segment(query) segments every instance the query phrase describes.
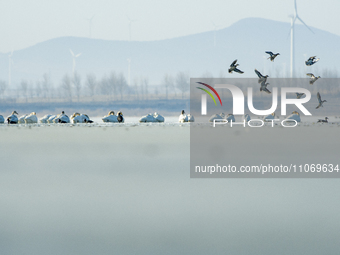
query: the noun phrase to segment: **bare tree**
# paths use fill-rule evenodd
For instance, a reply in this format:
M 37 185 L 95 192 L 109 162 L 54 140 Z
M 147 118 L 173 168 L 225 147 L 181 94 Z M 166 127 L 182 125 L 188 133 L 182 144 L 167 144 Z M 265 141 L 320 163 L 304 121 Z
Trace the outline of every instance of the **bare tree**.
M 62 80 L 61 87 L 64 93 L 65 97 L 69 98 L 70 101 L 72 101 L 72 85 L 71 78 L 66 74 L 65 74 Z
M 4 95 L 5 91 L 7 88 L 7 83 L 5 81 L 1 80 L 0 81 L 0 94 L 2 98 L 3 99 L 4 99 Z
M 179 72 L 176 77 L 176 86 L 182 93 L 182 100 L 184 97 L 184 93 L 188 91 L 189 89 L 189 77 L 186 73 L 182 72 Z
M 166 91 L 166 98 L 168 101 L 168 97 L 169 89 L 173 89 L 174 87 L 174 80 L 173 76 L 169 75 L 170 74 L 165 74 L 163 78 L 162 86 L 163 85 L 165 87 Z
M 134 80 L 134 93 L 136 96 L 137 100 L 139 100 L 139 93 L 138 82 L 138 78 L 135 77 Z
M 36 81 L 35 91 L 36 97 L 38 97 L 39 98 L 42 92 L 41 86 L 41 82 L 40 81 Z
M 76 72 L 75 71 L 73 78 L 73 86 L 74 86 L 77 98 L 78 103 L 79 101 L 79 100 L 81 92 L 82 87 L 81 83 L 81 79 L 80 75 Z
M 146 95 L 146 100 L 148 100 L 148 91 L 149 81 L 148 77 L 144 77 L 142 80 L 143 85 L 144 89 L 145 97 Z
M 117 86 L 118 82 L 116 73 L 115 72 L 111 72 L 109 77 L 108 80 L 108 86 L 109 94 L 114 97 L 117 93 Z
M 97 85 L 97 83 L 96 78 L 94 74 L 88 74 L 86 80 L 86 86 L 88 89 L 90 93 L 90 95 L 94 101 L 94 95 L 95 89 Z
M 117 80 L 117 88 L 119 93 L 121 97 L 121 101 L 123 98 L 123 93 L 127 86 L 127 83 L 125 78 L 123 74 L 124 73 L 120 73 Z
M 98 84 L 98 85 L 100 92 L 101 95 L 108 95 L 109 93 L 109 88 L 108 79 L 105 75 Z
M 22 94 L 24 97 L 26 101 L 27 104 L 28 98 L 28 82 L 26 80 L 22 80 L 20 84 L 20 88 L 22 92 Z
M 43 76 L 42 84 L 40 85 L 42 85 L 42 89 L 43 97 L 46 98 L 50 96 L 51 88 L 52 85 L 50 79 L 49 75 L 46 73 L 44 73 Z

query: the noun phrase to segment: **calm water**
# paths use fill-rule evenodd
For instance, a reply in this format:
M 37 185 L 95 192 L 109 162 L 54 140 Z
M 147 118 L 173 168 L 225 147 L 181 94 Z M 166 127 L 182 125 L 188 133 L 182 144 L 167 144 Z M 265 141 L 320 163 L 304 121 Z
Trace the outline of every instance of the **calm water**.
M 176 125 L 166 126 L 162 125 L 79 127 L 38 126 L 13 128 L 3 127 L 0 132 L 0 240 L 1 254 L 231 254 L 337 254 L 339 250 L 340 194 L 339 180 L 333 179 L 189 179 L 189 144 L 190 130 L 189 125 Z

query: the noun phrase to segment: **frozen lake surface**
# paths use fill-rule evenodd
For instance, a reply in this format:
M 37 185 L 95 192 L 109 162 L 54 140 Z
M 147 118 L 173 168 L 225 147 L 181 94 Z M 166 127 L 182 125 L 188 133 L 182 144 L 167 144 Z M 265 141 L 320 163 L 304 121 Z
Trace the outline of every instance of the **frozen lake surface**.
M 70 125 L 25 125 L 13 126 L 1 125 L 0 132 L 0 245 L 2 254 L 194 254 L 265 254 L 337 254 L 339 250 L 340 206 L 340 179 L 189 179 L 190 125 L 176 123 L 177 116 L 173 122 L 160 124 L 139 124 L 135 122 L 115 125 L 98 124 L 74 126 Z M 326 138 L 338 136 L 328 143 L 338 152 L 337 141 L 339 132 L 338 125 L 317 125 L 309 127 L 300 126 L 299 131 L 306 130 L 327 134 Z M 287 137 L 281 133 L 282 129 L 265 128 L 276 137 L 275 146 L 283 145 L 288 150 Z M 235 139 L 247 146 L 237 130 L 228 129 L 230 134 L 238 134 Z M 295 137 L 290 131 L 290 139 L 303 145 L 304 141 L 299 140 L 300 131 Z M 270 148 L 263 158 L 270 157 Z

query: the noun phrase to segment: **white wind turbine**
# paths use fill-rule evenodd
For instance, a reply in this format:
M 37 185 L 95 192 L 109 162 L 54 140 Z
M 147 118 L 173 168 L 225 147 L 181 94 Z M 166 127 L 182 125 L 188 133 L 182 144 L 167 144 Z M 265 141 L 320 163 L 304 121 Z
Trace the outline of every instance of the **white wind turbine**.
M 219 26 L 218 26 L 211 20 L 212 23 L 214 27 L 214 47 L 216 47 L 216 33 Z
M 92 21 L 95 15 L 94 15 L 90 18 L 85 18 L 88 20 L 89 24 L 89 38 L 92 38 L 92 32 L 91 34 L 92 30 Z
M 13 64 L 12 55 L 13 57 L 13 51 L 10 51 L 12 52 L 8 55 L 9 59 L 9 66 L 8 81 L 8 87 L 11 88 L 11 68 Z
M 76 62 L 76 58 L 80 56 L 82 53 L 80 53 L 76 55 L 75 55 L 71 49 L 70 48 L 70 52 L 72 56 L 73 62 L 73 67 L 72 71 L 73 77 L 74 79 L 75 72 Z
M 129 42 L 131 42 L 131 30 L 133 29 L 131 29 L 133 21 L 134 22 L 138 20 L 134 20 L 130 19 L 128 15 L 127 16 L 127 17 L 129 21 L 129 26 L 128 24 L 129 28 Z
M 304 25 L 313 33 L 314 33 L 306 24 L 298 15 L 297 13 L 297 9 L 296 0 L 294 0 L 294 15 L 291 15 L 291 32 L 290 30 L 291 38 L 291 54 L 290 59 L 291 57 L 290 66 L 290 74 L 291 78 L 295 77 L 294 68 L 294 56 L 295 58 L 294 49 L 294 32 L 295 22 L 297 18 L 303 25 Z

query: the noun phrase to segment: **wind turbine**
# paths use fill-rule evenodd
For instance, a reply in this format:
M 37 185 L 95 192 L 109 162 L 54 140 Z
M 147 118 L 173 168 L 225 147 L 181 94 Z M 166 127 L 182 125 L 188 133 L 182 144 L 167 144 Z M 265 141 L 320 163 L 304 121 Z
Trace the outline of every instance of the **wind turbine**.
M 95 15 L 94 15 L 90 18 L 86 18 L 89 22 L 89 38 L 92 38 L 91 29 L 92 31 L 92 19 L 93 19 Z
M 220 26 L 218 26 L 211 20 L 212 23 L 214 27 L 214 47 L 216 47 L 216 36 L 217 28 Z
M 74 79 L 75 72 L 76 62 L 76 58 L 80 56 L 82 53 L 80 53 L 76 55 L 75 55 L 71 49 L 70 48 L 70 52 L 72 56 L 73 60 L 73 67 L 72 71 L 73 77 Z
M 138 20 L 134 20 L 130 19 L 128 15 L 127 16 L 127 17 L 129 21 L 129 26 L 128 24 L 129 28 L 129 42 L 131 42 L 131 27 L 133 22 L 137 21 Z
M 303 25 L 304 25 L 313 33 L 314 33 L 311 28 L 309 28 L 303 20 L 299 17 L 297 13 L 297 9 L 296 0 L 294 0 L 294 15 L 292 15 L 290 16 L 291 20 L 291 32 L 290 30 L 291 38 L 291 51 L 290 71 L 290 75 L 292 79 L 295 76 L 294 71 L 294 56 L 295 58 L 294 49 L 294 36 L 295 22 L 297 18 Z
M 128 65 L 128 86 L 132 85 L 131 84 L 131 59 L 129 58 L 127 59 Z
M 9 59 L 9 66 L 8 81 L 8 87 L 11 88 L 11 67 L 13 64 L 12 55 L 13 57 L 13 51 L 10 51 L 12 52 L 8 55 Z

